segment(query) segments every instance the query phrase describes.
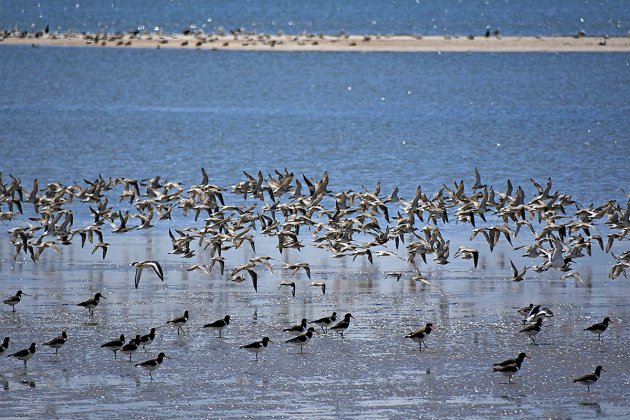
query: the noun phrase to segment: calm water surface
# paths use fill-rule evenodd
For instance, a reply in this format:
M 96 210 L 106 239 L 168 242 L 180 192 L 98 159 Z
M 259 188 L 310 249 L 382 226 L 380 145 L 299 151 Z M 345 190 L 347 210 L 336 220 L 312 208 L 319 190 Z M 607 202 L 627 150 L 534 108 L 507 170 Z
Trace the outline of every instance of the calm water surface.
M 384 190 L 398 185 L 405 196 L 411 195 L 419 183 L 430 192 L 457 179 L 472 180 L 473 167 L 478 165 L 485 182 L 503 189 L 507 178 L 529 190 L 529 178 L 543 180 L 551 175 L 558 189 L 585 203 L 624 198 L 620 188 L 630 189 L 629 171 L 630 87 L 628 54 L 361 54 L 152 51 L 6 47 L 1 49 L 0 114 L 0 141 L 4 147 L 0 160 L 2 170 L 26 179 L 71 182 L 99 175 L 142 178 L 157 175 L 191 184 L 199 180 L 199 167 L 206 167 L 213 181 L 224 186 L 242 178 L 241 170 L 270 172 L 279 167 L 316 177 L 330 170 L 334 189 L 356 189 L 382 181 Z
M 36 417 L 173 417 L 368 417 L 469 416 L 562 417 L 629 416 L 628 280 L 606 278 L 613 258 L 594 248 L 594 256 L 575 263 L 586 284 L 561 280 L 558 273 L 530 274 L 523 283 L 511 283 L 510 258 L 520 267 L 532 263 L 502 245 L 491 254 L 480 236 L 469 242 L 470 227 L 453 224 L 442 227 L 454 250 L 462 243 L 481 249 L 480 269 L 473 270 L 469 261 L 453 260 L 447 266 L 421 265 L 433 286 L 385 277 L 385 271 L 412 269 L 397 258 L 376 258 L 374 266 L 361 258 L 339 260 L 311 247 L 279 254 L 273 241 L 257 239 L 257 254 L 274 256 L 274 274 L 261 271 L 259 292 L 254 294 L 249 283 L 235 284 L 216 273 L 209 275 L 184 270 L 190 263 L 207 263 L 207 254 L 187 261 L 170 254 L 166 229 L 193 225 L 193 219 L 174 212 L 175 219 L 150 231 L 118 236 L 105 231 L 111 246 L 105 261 L 74 242 L 59 256 L 47 252 L 39 263 L 14 257 L 6 230 L 24 220 L 0 226 L 0 290 L 5 297 L 20 288 L 28 293 L 14 315 L 7 306 L 0 311 L 0 335 L 10 335 L 15 350 L 50 339 L 65 328 L 71 338 L 58 357 L 41 348 L 24 371 L 20 360 L 0 360 L 0 412 Z M 555 188 L 584 204 L 626 200 L 621 189 L 629 190 L 628 56 L 624 54 L 351 54 L 256 53 L 2 47 L 0 65 L 0 168 L 6 181 L 10 172 L 29 186 L 33 179 L 71 183 L 102 176 L 161 177 L 191 185 L 200 181 L 199 167 L 206 166 L 212 182 L 226 187 L 243 179 L 242 170 L 270 172 L 281 167 L 318 178 L 328 169 L 333 190 L 372 188 L 380 179 L 387 194 L 396 184 L 407 199 L 419 184 L 428 195 L 462 178 L 470 187 L 474 165 L 479 167 L 483 181 L 503 192 L 507 177 L 533 197 L 529 179 L 553 178 Z M 350 312 L 356 317 L 344 340 L 332 334 L 316 336 L 304 355 L 286 345 L 282 329 L 304 318 L 315 319 L 333 312 Z M 171 358 L 155 374 L 153 383 L 122 356 L 117 360 L 99 345 L 124 333 L 127 337 L 145 333 L 158 326 L 158 336 L 149 353 L 132 356 L 135 363 L 164 350 Z M 550 307 L 556 313 L 533 345 L 516 331 L 523 327 L 514 309 L 534 301 Z M 531 355 L 511 386 L 490 370 L 491 363 L 513 356 L 521 350 Z M 157 258 L 167 270 L 164 284 L 148 272 L 137 291 L 133 287 L 132 261 Z M 282 268 L 281 262 L 308 261 L 313 268 L 313 280 L 327 281 L 328 293 L 323 296 L 300 271 L 296 276 Z M 438 326 L 422 352 L 403 335 L 429 321 Z M 599 363 L 607 370 L 589 395 L 571 379 L 592 370 Z M 275 341 L 259 360 L 237 347 L 267 335 Z M 598 343 L 582 329 L 608 315 L 617 321 Z M 221 341 L 200 326 L 230 313 L 234 320 Z M 99 291 L 107 296 L 92 318 L 74 304 Z M 189 333 L 180 337 L 166 322 L 188 310 L 191 316 Z M 254 255 L 248 248 L 226 252 L 229 269 Z M 298 282 L 296 299 L 278 285 L 282 279 Z M 75 219 L 77 227 L 90 223 L 86 206 L 74 203 L 83 210 Z M 514 246 L 533 241 L 523 233 Z M 625 242 L 614 247 L 616 253 L 628 248 Z M 242 199 L 229 195 L 229 203 Z

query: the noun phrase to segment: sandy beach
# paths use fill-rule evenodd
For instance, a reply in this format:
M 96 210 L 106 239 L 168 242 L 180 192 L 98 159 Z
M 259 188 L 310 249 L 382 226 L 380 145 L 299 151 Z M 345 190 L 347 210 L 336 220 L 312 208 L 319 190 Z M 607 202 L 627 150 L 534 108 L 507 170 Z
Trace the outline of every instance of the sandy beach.
M 246 33 L 232 34 L 170 34 L 166 35 L 154 34 L 87 34 L 71 33 L 55 34 L 33 33 L 5 33 L 0 39 L 0 45 L 62 46 L 69 47 L 92 46 L 106 47 L 203 49 L 218 50 L 268 51 L 377 52 L 630 52 L 630 37 L 571 37 L 493 36 L 489 37 L 479 36 L 361 35 L 275 35 Z

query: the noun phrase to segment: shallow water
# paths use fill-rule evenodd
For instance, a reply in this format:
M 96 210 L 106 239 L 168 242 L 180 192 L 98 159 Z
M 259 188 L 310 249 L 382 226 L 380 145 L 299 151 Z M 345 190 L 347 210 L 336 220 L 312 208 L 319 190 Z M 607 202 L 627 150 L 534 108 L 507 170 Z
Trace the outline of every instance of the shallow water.
M 12 314 L 5 304 L 0 310 L 0 335 L 13 338 L 12 351 L 53 338 L 65 327 L 71 339 L 57 357 L 41 347 L 25 371 L 20 360 L 0 359 L 0 411 L 35 417 L 174 417 L 338 417 L 397 418 L 475 416 L 560 417 L 629 416 L 628 280 L 607 280 L 612 258 L 594 247 L 594 257 L 575 262 L 586 284 L 561 280 L 558 273 L 530 273 L 522 283 L 511 283 L 510 258 L 520 267 L 532 264 L 501 244 L 492 254 L 478 236 L 471 244 L 481 250 L 480 268 L 474 271 L 470 262 L 451 258 L 451 264 L 420 266 L 434 286 L 384 277 L 388 270 L 412 270 L 401 259 L 376 257 L 372 266 L 363 258 L 339 260 L 311 247 L 279 254 L 272 241 L 256 239 L 258 254 L 274 256 L 275 275 L 261 270 L 257 294 L 248 282 L 236 284 L 217 274 L 184 271 L 190 263 L 206 262 L 207 256 L 184 260 L 169 254 L 168 228 L 188 227 L 192 221 L 174 213 L 174 220 L 147 231 L 105 236 L 111 246 L 105 261 L 75 241 L 59 256 L 47 251 L 38 263 L 14 257 L 6 230 L 15 224 L 0 225 L 0 293 L 7 297 L 19 288 L 29 294 Z M 371 188 L 380 180 L 387 194 L 397 184 L 407 199 L 419 184 L 429 196 L 445 184 L 464 178 L 470 187 L 474 165 L 479 167 L 483 181 L 502 191 L 508 177 L 531 197 L 530 176 L 542 182 L 550 175 L 556 188 L 586 205 L 612 199 L 625 203 L 622 187 L 628 192 L 628 60 L 625 54 L 285 54 L 2 47 L 0 97 L 9 98 L 0 105 L 0 170 L 22 178 L 24 185 L 61 181 L 71 184 L 85 178 L 128 176 L 143 178 L 159 175 L 189 185 L 200 180 L 199 167 L 206 166 L 212 182 L 227 186 L 242 179 L 241 170 L 270 172 L 283 168 L 318 178 L 329 169 L 332 190 Z M 283 327 L 329 314 L 350 312 L 356 317 L 344 340 L 333 334 L 315 337 L 304 354 L 284 343 Z M 99 346 L 123 333 L 128 337 L 146 333 L 158 326 L 158 336 L 149 353 L 132 356 L 135 363 L 165 351 L 170 357 L 149 381 L 148 374 Z M 549 306 L 556 314 L 537 338 L 538 347 L 517 332 L 523 326 L 514 309 L 533 302 Z M 491 370 L 491 364 L 524 351 L 531 355 L 511 385 Z M 150 272 L 144 273 L 138 290 L 133 289 L 133 260 L 159 259 L 167 274 L 163 284 Z M 281 262 L 309 261 L 314 279 L 328 283 L 325 297 L 301 272 L 294 276 L 282 268 Z M 469 226 L 454 223 L 439 227 L 454 249 L 468 243 Z M 403 336 L 428 321 L 436 326 L 423 351 Z M 607 370 L 589 394 L 571 378 L 592 371 L 600 363 Z M 616 320 L 599 343 L 582 329 L 608 315 Z M 238 347 L 267 335 L 276 342 L 260 355 L 260 361 Z M 227 314 L 234 320 L 221 340 L 200 327 Z M 180 337 L 166 322 L 186 310 L 191 314 L 189 333 Z M 105 295 L 93 318 L 74 304 L 98 292 Z M 246 248 L 227 251 L 228 270 L 255 255 Z M 91 223 L 86 207 L 76 203 L 75 227 Z M 299 282 L 296 299 L 278 285 L 282 278 Z M 523 232 L 514 246 L 532 241 Z M 627 248 L 627 242 L 615 245 L 615 253 Z
M 509 281 L 509 249 L 502 247 L 484 255 L 476 271 L 468 261 L 454 260 L 446 266 L 421 266 L 434 286 L 413 283 L 404 276 L 400 282 L 385 277 L 386 270 L 411 268 L 397 258 L 376 258 L 374 266 L 364 261 L 330 259 L 324 252 L 307 248 L 301 254 L 289 249 L 281 256 L 266 239 L 257 241 L 260 255 L 273 255 L 275 274 L 260 272 L 258 293 L 254 293 L 250 283 L 234 284 L 216 272 L 210 275 L 184 271 L 189 262 L 167 254 L 164 232 L 110 236 L 113 244 L 104 262 L 76 243 L 64 249 L 63 256 L 45 255 L 39 263 L 19 259 L 14 263 L 6 238 L 0 241 L 0 272 L 3 294 L 20 288 L 33 297 L 24 297 L 13 314 L 7 306 L 0 313 L 1 332 L 14 340 L 13 350 L 44 341 L 67 329 L 70 339 L 57 357 L 42 346 L 24 371 L 21 361 L 5 358 L 1 362 L 3 387 L 0 408 L 33 417 L 95 416 L 170 417 L 175 414 L 202 417 L 358 417 L 533 416 L 565 417 L 625 416 L 630 413 L 627 397 L 630 342 L 624 320 L 630 316 L 629 291 L 626 279 L 607 280 L 609 257 L 597 250 L 581 269 L 586 284 L 563 281 L 554 272 L 530 276 L 520 284 Z M 342 340 L 337 334 L 316 335 L 303 353 L 283 342 L 290 337 L 280 331 L 303 317 L 314 319 L 333 312 L 351 312 L 356 318 Z M 124 333 L 126 337 L 147 333 L 151 326 L 159 329 L 148 353 L 138 352 L 131 358 L 136 363 L 163 351 L 171 357 L 154 374 L 154 381 L 122 355 L 116 360 L 99 345 Z M 538 346 L 516 332 L 523 327 L 515 309 L 534 301 L 550 307 L 555 314 L 537 338 Z M 522 350 L 531 355 L 511 385 L 491 370 L 492 363 L 515 355 Z M 159 257 L 167 274 L 164 284 L 149 272 L 144 273 L 138 290 L 133 290 L 133 260 Z M 281 261 L 310 261 L 314 280 L 324 280 L 329 285 L 325 296 L 301 273 L 294 275 L 282 269 Z M 437 326 L 423 351 L 403 335 L 429 321 Z M 607 369 L 590 394 L 571 379 L 593 370 L 598 363 Z M 258 360 L 238 346 L 258 339 L 266 334 L 274 341 Z M 582 329 L 608 315 L 616 321 L 604 335 L 601 343 Z M 229 314 L 233 317 L 221 340 L 201 328 L 203 324 Z M 93 317 L 72 304 L 91 296 L 98 290 L 108 299 L 100 302 Z M 191 311 L 187 335 L 179 335 L 166 321 L 182 314 L 185 309 Z M 254 254 L 243 249 L 227 252 L 228 268 L 243 262 Z M 278 290 L 279 279 L 297 281 L 297 295 L 293 299 L 287 289 Z
M 502 191 L 508 178 L 531 194 L 530 177 L 542 182 L 552 176 L 555 188 L 568 193 L 585 205 L 613 199 L 625 201 L 621 188 L 629 189 L 630 133 L 630 84 L 627 79 L 630 63 L 626 54 L 512 54 L 283 53 L 117 50 L 113 49 L 2 47 L 0 96 L 8 99 L 0 104 L 0 168 L 7 179 L 9 171 L 29 184 L 34 177 L 42 184 L 55 181 L 68 183 L 102 176 L 144 178 L 158 175 L 190 185 L 200 180 L 200 167 L 206 167 L 212 183 L 229 186 L 244 177 L 241 171 L 270 173 L 286 167 L 300 176 L 319 177 L 327 169 L 331 174 L 331 187 L 337 190 L 371 188 L 380 180 L 388 193 L 397 184 L 403 197 L 413 195 L 418 184 L 431 193 L 462 178 L 471 186 L 474 165 L 478 167 L 483 181 Z

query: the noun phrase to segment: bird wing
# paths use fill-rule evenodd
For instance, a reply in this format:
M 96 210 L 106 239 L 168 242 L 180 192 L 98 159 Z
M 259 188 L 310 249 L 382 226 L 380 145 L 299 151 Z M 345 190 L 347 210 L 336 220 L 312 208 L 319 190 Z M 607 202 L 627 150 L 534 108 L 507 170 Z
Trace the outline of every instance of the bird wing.
M 135 288 L 137 289 L 139 284 L 141 275 L 143 269 L 144 268 L 140 266 L 136 266 L 135 281 Z

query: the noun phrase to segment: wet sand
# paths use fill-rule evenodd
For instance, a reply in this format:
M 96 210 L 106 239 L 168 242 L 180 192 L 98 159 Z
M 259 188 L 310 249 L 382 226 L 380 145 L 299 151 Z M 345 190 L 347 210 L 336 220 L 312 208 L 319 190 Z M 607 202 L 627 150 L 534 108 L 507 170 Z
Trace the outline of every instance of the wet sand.
M 560 273 L 533 274 L 520 284 L 509 281 L 509 259 L 513 257 L 511 248 L 500 246 L 491 254 L 480 239 L 472 243 L 483 250 L 477 271 L 470 261 L 456 260 L 444 267 L 431 262 L 420 267 L 435 286 L 411 281 L 407 272 L 399 282 L 385 276 L 387 270 L 412 270 L 403 260 L 380 256 L 372 266 L 364 258 L 332 260 L 326 252 L 310 247 L 278 253 L 272 240 L 256 239 L 258 253 L 272 256 L 275 274 L 260 270 L 259 293 L 254 293 L 250 282 L 232 283 L 218 273 L 186 272 L 187 265 L 204 262 L 202 257 L 185 260 L 166 253 L 171 246 L 164 230 L 154 230 L 110 237 L 111 247 L 105 261 L 77 243 L 64 247 L 63 255 L 45 254 L 38 263 L 20 258 L 14 262 L 6 233 L 0 239 L 0 274 L 4 295 L 19 288 L 34 296 L 24 297 L 14 314 L 6 304 L 0 308 L 0 333 L 13 339 L 12 351 L 50 339 L 66 328 L 70 340 L 57 356 L 41 345 L 25 371 L 20 360 L 0 358 L 0 412 L 29 417 L 78 417 L 110 418 L 123 413 L 129 418 L 182 416 L 205 417 L 337 417 L 396 418 L 481 416 L 556 417 L 628 416 L 630 408 L 625 392 L 630 364 L 630 341 L 624 320 L 630 318 L 630 290 L 625 279 L 607 280 L 608 256 L 597 249 L 581 268 L 585 284 L 559 279 Z M 332 311 L 353 313 L 355 319 L 342 340 L 337 334 L 316 335 L 303 354 L 285 342 L 289 337 L 281 329 L 302 319 L 328 315 Z M 98 346 L 124 333 L 126 337 L 147 333 L 150 327 L 157 327 L 157 337 L 149 352 L 137 351 L 131 364 L 123 354 L 114 360 L 112 352 Z M 556 312 L 536 339 L 538 346 L 517 331 L 524 326 L 515 310 L 532 302 L 542 303 Z M 146 271 L 137 291 L 133 287 L 132 260 L 159 258 L 165 269 L 165 283 Z M 514 356 L 522 350 L 530 356 L 510 386 L 504 376 L 492 372 L 492 363 Z M 325 296 L 303 274 L 283 270 L 281 261 L 311 261 L 313 281 L 326 281 L 329 287 Z M 403 335 L 431 321 L 436 327 L 423 350 Z M 592 371 L 600 363 L 607 370 L 587 394 L 585 387 L 571 382 L 574 377 Z M 238 348 L 267 334 L 274 341 L 256 363 L 254 355 Z M 155 357 L 160 350 L 171 356 L 152 376 L 132 364 Z M 615 320 L 600 342 L 582 329 L 608 315 Z M 94 318 L 73 304 L 93 295 L 98 290 L 108 298 L 96 308 Z M 228 314 L 233 317 L 221 340 L 201 326 Z M 166 321 L 182 314 L 184 310 L 190 310 L 189 328 L 180 337 Z M 230 267 L 245 261 L 254 254 L 247 247 L 225 252 Z M 297 281 L 297 296 L 277 287 L 281 280 Z
M 186 49 L 264 51 L 381 52 L 630 52 L 630 37 L 565 37 L 477 36 L 366 35 L 290 35 L 244 34 L 229 35 L 205 34 L 187 35 L 171 34 L 167 35 L 151 34 L 140 35 L 122 34 L 117 35 L 68 33 L 58 34 L 31 34 L 24 35 L 14 34 L 6 35 L 0 41 L 0 45 L 60 46 L 73 47 L 92 46 L 126 48 L 173 48 Z

